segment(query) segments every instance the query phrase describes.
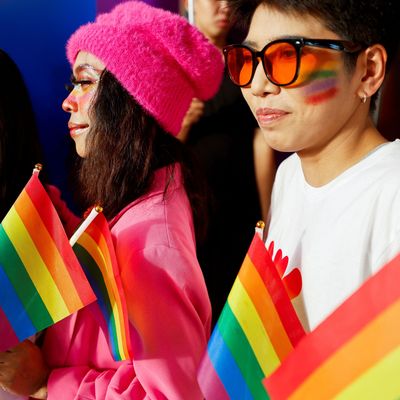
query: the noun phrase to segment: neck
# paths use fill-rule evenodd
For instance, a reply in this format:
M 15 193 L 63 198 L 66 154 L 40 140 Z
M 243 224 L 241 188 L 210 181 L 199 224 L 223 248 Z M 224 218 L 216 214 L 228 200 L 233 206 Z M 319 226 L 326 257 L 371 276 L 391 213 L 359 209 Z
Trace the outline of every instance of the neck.
M 351 124 L 347 126 L 326 145 L 321 149 L 304 152 L 298 152 L 301 162 L 304 176 L 306 180 L 311 186 L 318 187 L 322 186 L 328 183 L 361 160 L 371 151 L 381 144 L 387 141 L 377 130 L 369 117 L 366 117 L 364 122 L 360 124 Z

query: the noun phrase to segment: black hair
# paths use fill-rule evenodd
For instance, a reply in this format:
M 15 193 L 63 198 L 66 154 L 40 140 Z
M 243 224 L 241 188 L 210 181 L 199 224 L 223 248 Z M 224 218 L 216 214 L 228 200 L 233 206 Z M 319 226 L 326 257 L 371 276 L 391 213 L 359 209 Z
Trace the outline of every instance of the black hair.
M 366 48 L 374 44 L 380 44 L 384 46 L 388 55 L 387 71 L 398 50 L 400 35 L 400 4 L 399 0 L 227 0 L 233 11 L 233 24 L 239 24 L 246 32 L 250 25 L 252 17 L 257 7 L 262 4 L 287 14 L 308 15 L 316 18 L 328 29 L 335 33 L 341 38 L 361 45 Z M 350 54 L 346 54 L 346 66 L 353 68 L 357 58 Z M 371 108 L 374 108 L 376 94 L 371 100 Z
M 128 204 L 147 193 L 151 186 L 156 169 L 167 166 L 172 180 L 174 175 L 174 166 L 177 162 L 181 165 L 185 188 L 192 208 L 196 237 L 199 240 L 203 238 L 206 227 L 203 193 L 200 178 L 196 173 L 197 169 L 193 165 L 186 146 L 170 134 L 166 132 L 150 114 L 140 106 L 109 71 L 104 70 L 101 76 L 95 99 L 89 111 L 93 122 L 86 144 L 88 151 L 80 166 L 79 178 L 81 186 L 81 205 L 86 208 L 98 202 L 103 206 L 105 215 L 109 218 L 113 217 Z M 167 193 L 168 181 L 164 192 Z
M 400 5 L 397 0 L 228 0 L 233 10 L 235 21 L 241 20 L 248 29 L 254 11 L 259 5 L 263 4 L 285 13 L 292 13 L 300 15 L 310 15 L 318 19 L 330 30 L 344 39 L 367 46 L 379 43 L 383 45 L 387 51 L 390 63 L 397 49 L 399 41 L 399 13 Z
M 22 76 L 17 66 L 5 51 L 0 49 L 0 74 L 3 78 L 0 93 L 0 220 L 2 220 L 31 176 L 34 165 L 39 162 L 43 163 L 38 131 L 28 91 Z

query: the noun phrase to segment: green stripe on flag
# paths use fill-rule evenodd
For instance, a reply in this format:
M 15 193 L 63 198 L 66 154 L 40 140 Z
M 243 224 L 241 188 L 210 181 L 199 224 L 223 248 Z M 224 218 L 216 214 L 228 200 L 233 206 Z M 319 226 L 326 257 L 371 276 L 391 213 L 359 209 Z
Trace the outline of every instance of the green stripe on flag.
M 116 356 L 122 359 L 122 358 L 118 344 L 116 328 L 116 323 L 113 311 L 113 306 L 111 303 L 111 299 L 101 270 L 94 259 L 91 255 L 88 250 L 84 248 L 81 244 L 77 243 L 72 247 L 85 272 L 88 280 L 89 280 L 96 295 L 98 304 L 101 310 L 109 332 L 112 349 Z
M 242 375 L 254 398 L 257 400 L 269 399 L 268 395 L 262 383 L 265 376 L 243 331 L 235 317 L 228 303 L 226 303 L 218 323 L 220 332 L 233 357 L 242 373 Z
M 2 225 L 0 225 L 0 263 L 14 288 L 26 311 L 35 328 L 39 331 L 53 324 L 54 322 L 49 313 L 44 303 L 25 268 L 14 247 Z

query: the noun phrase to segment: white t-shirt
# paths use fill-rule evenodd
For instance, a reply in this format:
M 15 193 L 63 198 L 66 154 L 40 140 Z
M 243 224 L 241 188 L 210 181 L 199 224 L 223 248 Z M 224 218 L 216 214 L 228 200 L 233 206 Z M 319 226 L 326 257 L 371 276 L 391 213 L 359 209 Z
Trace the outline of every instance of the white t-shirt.
M 275 243 L 275 252 L 279 249 L 290 258 L 286 274 L 295 267 L 299 267 L 302 275 L 303 285 L 300 301 L 296 306 L 305 328 L 312 329 L 321 322 L 365 281 L 369 277 L 400 251 L 400 140 L 379 146 L 358 163 L 324 186 L 316 188 L 311 186 L 305 181 L 299 157 L 295 154 L 286 159 L 279 167 L 273 189 L 269 228 L 266 244 Z

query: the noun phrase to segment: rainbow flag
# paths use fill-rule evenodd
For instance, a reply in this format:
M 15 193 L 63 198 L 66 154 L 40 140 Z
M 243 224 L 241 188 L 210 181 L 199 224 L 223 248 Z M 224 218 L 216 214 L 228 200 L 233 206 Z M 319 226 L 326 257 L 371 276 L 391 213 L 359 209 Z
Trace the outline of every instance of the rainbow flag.
M 132 353 L 130 340 L 128 316 L 123 287 L 120 277 L 111 235 L 107 221 L 101 212 L 90 224 L 79 238 L 73 248 L 97 297 L 97 302 L 90 306 L 107 337 L 112 354 L 116 361 L 123 360 L 132 359 Z
M 301 341 L 293 352 L 272 375 L 265 380 L 265 385 L 272 399 L 339 399 L 343 400 L 362 399 L 400 399 L 400 254 L 373 276 L 312 332 Z
M 95 300 L 95 296 L 69 244 L 68 239 L 55 209 L 47 193 L 38 178 L 38 170 L 35 170 L 27 184 L 1 223 L 0 228 L 0 351 L 4 351 L 30 336 L 68 316 Z
M 269 398 L 262 383 L 263 378 L 271 374 L 289 354 L 305 334 L 304 330 L 296 314 L 271 254 L 267 249 L 257 233 L 256 233 L 218 321 L 210 339 L 207 351 L 203 359 L 199 370 L 198 379 L 204 395 L 207 400 L 244 399 L 255 399 L 260 400 Z

